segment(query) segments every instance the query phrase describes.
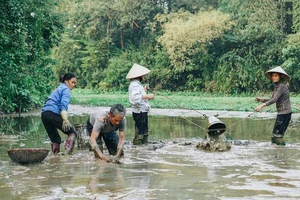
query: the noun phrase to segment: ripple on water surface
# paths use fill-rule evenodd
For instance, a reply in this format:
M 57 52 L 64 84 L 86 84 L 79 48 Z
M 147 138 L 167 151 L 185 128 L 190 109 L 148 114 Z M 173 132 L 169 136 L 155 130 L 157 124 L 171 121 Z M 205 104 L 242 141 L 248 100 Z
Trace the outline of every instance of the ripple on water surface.
M 9 162 L 1 162 L 0 185 L 0 191 L 3 197 L 15 197 L 21 199 L 72 199 L 76 198 L 80 199 L 295 199 L 299 198 L 300 181 L 299 172 L 300 151 L 298 145 L 288 145 L 284 147 L 272 145 L 268 142 L 250 142 L 245 145 L 232 145 L 231 151 L 221 152 L 209 152 L 197 149 L 196 145 L 199 139 L 194 138 L 190 139 L 180 139 L 176 142 L 171 141 L 145 146 L 135 147 L 130 144 L 125 144 L 125 157 L 120 165 L 101 162 L 95 159 L 93 153 L 86 150 L 77 150 L 73 156 L 54 156 L 50 154 L 41 164 L 33 165 L 20 165 Z

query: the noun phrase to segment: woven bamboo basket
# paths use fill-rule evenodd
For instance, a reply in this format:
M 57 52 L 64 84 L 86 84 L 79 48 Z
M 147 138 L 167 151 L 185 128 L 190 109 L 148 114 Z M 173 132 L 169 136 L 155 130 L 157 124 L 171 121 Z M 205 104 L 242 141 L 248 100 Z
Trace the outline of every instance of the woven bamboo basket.
M 49 150 L 44 148 L 18 148 L 14 149 L 11 149 L 7 151 L 9 156 L 10 157 L 12 161 L 22 164 L 37 163 L 39 163 L 43 161 L 47 156 L 49 152 Z

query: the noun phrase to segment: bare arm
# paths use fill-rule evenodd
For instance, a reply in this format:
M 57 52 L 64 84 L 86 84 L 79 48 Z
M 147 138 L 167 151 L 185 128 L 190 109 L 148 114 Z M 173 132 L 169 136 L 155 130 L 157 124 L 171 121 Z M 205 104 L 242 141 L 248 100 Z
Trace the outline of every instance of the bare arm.
M 93 130 L 90 137 L 89 142 L 92 148 L 97 155 L 98 153 L 99 158 L 104 161 L 107 162 L 108 162 L 108 160 L 104 155 L 99 148 L 98 143 L 97 145 L 96 139 L 98 138 L 99 134 L 99 133 Z
M 262 102 L 263 103 L 267 101 L 266 99 L 258 97 L 256 97 L 256 101 Z
M 258 112 L 264 107 L 268 105 L 266 103 L 264 103 L 268 100 L 258 97 L 257 96 L 255 100 L 259 102 L 262 102 L 262 104 L 261 104 L 255 108 L 255 111 Z
M 150 100 L 154 99 L 155 95 L 154 97 L 154 94 L 145 94 L 147 95 L 142 95 L 142 99 L 145 100 L 147 99 Z
M 261 104 L 255 108 L 255 111 L 258 112 L 264 107 L 268 105 L 265 103 L 263 103 Z
M 119 141 L 118 143 L 116 156 L 114 158 L 113 162 L 120 164 L 120 161 L 119 160 L 121 156 L 123 145 L 124 141 L 125 133 L 124 131 L 119 131 Z
M 118 148 L 121 148 L 122 149 L 124 141 L 125 136 L 125 132 L 123 131 L 119 131 L 119 137 Z

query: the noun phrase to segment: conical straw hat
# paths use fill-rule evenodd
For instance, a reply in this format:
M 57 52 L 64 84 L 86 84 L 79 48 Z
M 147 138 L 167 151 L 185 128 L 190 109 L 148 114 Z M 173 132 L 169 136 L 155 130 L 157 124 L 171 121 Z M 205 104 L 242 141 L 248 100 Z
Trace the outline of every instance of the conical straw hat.
M 150 71 L 150 70 L 138 64 L 134 63 L 134 64 L 128 73 L 126 77 L 126 79 L 131 79 L 135 78 L 140 77 L 149 73 Z
M 272 80 L 271 77 L 272 73 L 278 73 L 282 75 L 284 75 L 280 78 L 284 81 L 288 81 L 290 80 L 290 76 L 279 66 L 274 68 L 270 70 L 269 69 L 266 73 L 265 71 L 265 75 L 268 79 Z

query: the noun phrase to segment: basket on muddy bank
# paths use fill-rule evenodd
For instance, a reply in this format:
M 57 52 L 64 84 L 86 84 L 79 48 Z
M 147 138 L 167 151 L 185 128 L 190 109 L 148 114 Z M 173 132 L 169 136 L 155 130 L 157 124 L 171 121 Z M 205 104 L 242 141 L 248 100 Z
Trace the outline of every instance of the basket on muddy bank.
M 10 157 L 12 161 L 22 164 L 37 163 L 39 163 L 43 161 L 47 156 L 49 152 L 49 150 L 44 148 L 18 148 L 14 149 L 11 149 L 7 151 L 9 156 Z

